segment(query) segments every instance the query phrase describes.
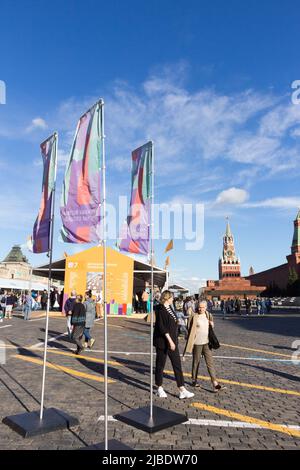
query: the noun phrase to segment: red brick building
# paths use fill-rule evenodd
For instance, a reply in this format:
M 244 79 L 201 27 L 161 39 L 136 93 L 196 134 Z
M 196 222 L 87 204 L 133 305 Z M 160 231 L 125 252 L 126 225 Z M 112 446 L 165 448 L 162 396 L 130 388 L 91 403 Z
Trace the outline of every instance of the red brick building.
M 235 252 L 234 238 L 231 232 L 229 221 L 227 221 L 226 232 L 223 238 L 223 251 L 222 256 L 219 260 L 219 280 L 216 281 L 212 280 L 207 280 L 207 286 L 203 292 L 206 298 L 211 299 L 224 299 L 236 297 L 243 298 L 246 296 L 251 299 L 255 298 L 265 289 L 265 285 L 254 285 L 254 283 L 248 279 L 241 277 L 241 266 L 240 261 Z
M 291 254 L 287 255 L 287 263 L 285 263 L 276 267 L 248 276 L 247 279 L 259 286 L 270 286 L 275 283 L 279 288 L 284 289 L 287 287 L 288 277 L 291 269 L 295 269 L 300 279 L 300 209 L 294 222 L 294 232 L 291 249 Z

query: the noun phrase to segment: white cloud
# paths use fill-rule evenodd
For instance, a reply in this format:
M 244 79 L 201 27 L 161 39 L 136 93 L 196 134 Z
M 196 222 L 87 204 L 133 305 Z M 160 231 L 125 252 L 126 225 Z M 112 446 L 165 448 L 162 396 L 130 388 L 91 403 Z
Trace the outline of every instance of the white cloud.
M 277 106 L 268 112 L 262 117 L 260 125 L 260 133 L 263 135 L 273 136 L 277 137 L 281 137 L 289 130 L 295 126 L 300 125 L 300 106 L 296 106 L 290 102 L 287 105 L 281 104 Z
M 30 126 L 29 125 L 26 129 L 26 133 L 29 133 L 34 131 L 38 129 L 44 130 L 48 128 L 48 126 L 46 122 L 43 118 L 38 117 L 33 119 L 32 120 Z
M 233 187 L 219 193 L 219 194 L 216 199 L 216 204 L 219 205 L 238 205 L 242 204 L 249 198 L 249 194 L 246 190 Z
M 158 199 L 172 199 L 174 195 L 181 199 L 187 197 L 194 202 L 199 201 L 201 194 L 212 193 L 211 200 L 206 201 L 208 209 L 216 214 L 225 203 L 233 207 L 245 203 L 251 186 L 261 181 L 276 177 L 291 178 L 300 172 L 299 124 L 300 120 L 300 107 L 291 105 L 289 99 L 272 94 L 268 91 L 264 93 L 248 90 L 238 93 L 224 93 L 212 88 L 201 88 L 191 91 L 184 85 L 188 69 L 187 64 L 183 62 L 173 67 L 165 67 L 162 72 L 153 75 L 138 87 L 132 88 L 125 82 L 117 81 L 105 97 L 105 120 L 107 165 L 110 184 L 118 179 L 118 184 L 125 184 L 129 187 L 131 160 L 130 156 L 132 149 L 151 139 L 155 142 L 155 181 Z M 35 117 L 27 129 L 27 135 L 35 129 L 57 129 L 59 133 L 59 166 L 63 168 L 68 158 L 78 119 L 100 96 L 87 96 L 79 100 L 73 97 L 64 101 L 55 109 L 47 114 L 47 124 L 42 117 Z M 170 194 L 159 197 L 168 187 Z
M 300 197 L 273 197 L 275 198 L 270 198 L 260 201 L 248 203 L 244 204 L 244 207 L 251 208 L 268 208 L 287 209 L 294 208 L 296 209 L 300 207 Z

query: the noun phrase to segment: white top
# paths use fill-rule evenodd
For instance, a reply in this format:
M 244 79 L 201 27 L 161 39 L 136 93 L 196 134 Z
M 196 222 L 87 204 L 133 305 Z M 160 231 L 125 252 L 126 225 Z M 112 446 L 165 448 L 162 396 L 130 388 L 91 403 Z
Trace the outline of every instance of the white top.
M 208 338 L 209 330 L 209 322 L 207 317 L 205 313 L 203 314 L 197 314 L 194 319 L 195 319 L 196 323 L 196 334 L 195 345 L 201 345 L 208 344 L 209 342 L 209 336 Z

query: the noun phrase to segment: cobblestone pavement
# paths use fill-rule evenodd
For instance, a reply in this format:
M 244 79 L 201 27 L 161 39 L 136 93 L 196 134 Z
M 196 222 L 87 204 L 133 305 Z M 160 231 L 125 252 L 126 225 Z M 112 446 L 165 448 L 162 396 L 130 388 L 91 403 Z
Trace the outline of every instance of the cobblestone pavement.
M 218 376 L 228 388 L 217 395 L 212 393 L 205 366 L 201 364 L 202 388 L 196 390 L 194 399 L 179 401 L 171 365 L 167 361 L 164 385 L 169 397 L 165 400 L 155 397 L 154 403 L 165 408 L 186 414 L 189 419 L 187 423 L 149 435 L 117 421 L 109 421 L 109 435 L 136 449 L 176 450 L 181 449 L 300 449 L 300 365 L 294 364 L 291 359 L 293 341 L 300 339 L 300 314 L 280 313 L 264 317 L 221 318 L 215 315 L 215 330 L 223 346 L 214 353 Z M 101 417 L 104 411 L 103 378 L 103 321 L 96 322 L 93 332 L 96 340 L 93 350 L 84 352 L 82 358 L 73 355 L 74 345 L 63 334 L 66 330 L 65 317 L 50 319 L 50 338 L 48 360 L 55 368 L 47 367 L 45 406 L 59 408 L 77 417 L 81 424 L 71 430 L 59 431 L 33 438 L 23 439 L 1 422 L 5 416 L 38 409 L 40 398 L 44 327 L 44 318 L 26 322 L 17 316 L 0 324 L 0 359 L 6 351 L 6 363 L 0 366 L 0 422 L 0 449 L 78 449 L 104 440 L 104 426 Z M 109 323 L 109 411 L 109 415 L 149 404 L 150 336 L 150 325 L 142 320 L 126 318 L 110 318 Z M 183 365 L 188 388 L 190 382 L 191 358 L 187 357 Z M 180 347 L 182 351 L 184 342 L 180 339 Z

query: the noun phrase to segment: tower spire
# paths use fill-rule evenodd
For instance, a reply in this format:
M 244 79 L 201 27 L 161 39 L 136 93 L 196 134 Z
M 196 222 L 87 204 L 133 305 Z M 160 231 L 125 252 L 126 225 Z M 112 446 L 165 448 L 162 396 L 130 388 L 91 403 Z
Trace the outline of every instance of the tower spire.
M 227 215 L 226 220 L 227 220 L 226 229 L 226 236 L 228 237 L 232 237 L 231 231 L 229 223 L 229 218 Z
M 294 253 L 298 253 L 300 250 L 300 208 L 299 210 L 295 220 L 294 221 L 294 231 L 292 244 L 291 251 L 292 255 Z

